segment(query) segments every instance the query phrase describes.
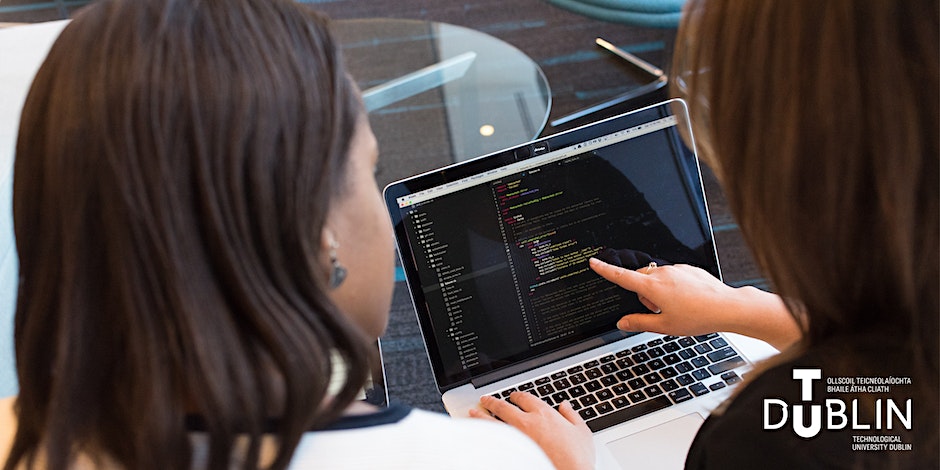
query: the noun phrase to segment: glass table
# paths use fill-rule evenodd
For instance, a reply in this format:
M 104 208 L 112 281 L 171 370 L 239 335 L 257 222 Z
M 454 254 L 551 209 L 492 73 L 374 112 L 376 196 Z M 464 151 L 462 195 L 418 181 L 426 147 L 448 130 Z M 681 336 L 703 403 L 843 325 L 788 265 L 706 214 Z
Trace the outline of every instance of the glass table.
M 442 23 L 392 19 L 357 19 L 334 21 L 334 32 L 341 43 L 349 70 L 363 91 L 364 99 L 382 156 L 377 177 L 381 186 L 394 180 L 493 152 L 533 139 L 542 131 L 550 112 L 551 94 L 547 80 L 538 65 L 515 47 L 489 35 L 463 27 Z

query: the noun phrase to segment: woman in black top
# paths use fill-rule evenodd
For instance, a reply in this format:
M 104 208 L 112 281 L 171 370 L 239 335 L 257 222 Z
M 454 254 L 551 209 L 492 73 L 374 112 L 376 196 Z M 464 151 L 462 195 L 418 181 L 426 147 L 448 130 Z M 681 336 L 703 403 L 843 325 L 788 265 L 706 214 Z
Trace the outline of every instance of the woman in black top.
M 731 288 L 693 267 L 679 265 L 629 271 L 592 259 L 591 266 L 598 274 L 638 294 L 649 308 L 662 314 L 628 314 L 617 323 L 621 329 L 683 335 L 722 331 L 740 332 L 769 342 L 783 352 L 759 368 L 736 394 L 703 424 L 686 460 L 687 468 L 714 468 L 732 463 L 737 468 L 938 468 L 938 316 L 940 312 L 940 199 L 939 192 L 940 14 L 937 0 L 905 1 L 689 0 L 680 27 L 672 79 L 674 91 L 687 99 L 699 153 L 720 179 L 744 235 L 778 295 L 751 288 Z M 546 445 L 552 433 L 548 415 L 535 399 L 519 410 L 486 398 L 481 404 Z M 556 445 L 556 453 L 591 451 Z

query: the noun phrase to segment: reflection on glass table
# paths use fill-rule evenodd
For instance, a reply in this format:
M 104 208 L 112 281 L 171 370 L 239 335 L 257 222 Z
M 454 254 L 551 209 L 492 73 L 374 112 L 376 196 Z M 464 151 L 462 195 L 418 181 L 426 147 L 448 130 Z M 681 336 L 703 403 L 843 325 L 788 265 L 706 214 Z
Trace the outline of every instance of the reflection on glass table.
M 382 154 L 378 178 L 381 185 L 397 179 L 489 153 L 535 138 L 544 128 L 550 109 L 550 89 L 543 73 L 536 63 L 513 46 L 489 35 L 463 27 L 433 22 L 390 19 L 338 20 L 333 28 L 344 50 L 348 68 L 365 95 L 364 99 Z

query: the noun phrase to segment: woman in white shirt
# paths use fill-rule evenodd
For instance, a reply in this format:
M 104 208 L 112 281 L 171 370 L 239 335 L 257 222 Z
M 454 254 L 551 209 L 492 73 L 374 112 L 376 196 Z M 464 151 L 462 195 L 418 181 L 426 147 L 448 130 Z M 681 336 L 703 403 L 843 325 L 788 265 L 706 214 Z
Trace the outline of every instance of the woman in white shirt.
M 370 347 L 385 328 L 395 279 L 391 229 L 373 176 L 378 152 L 356 88 L 347 74 L 325 18 L 289 0 L 101 0 L 83 9 L 63 31 L 36 77 L 22 114 L 15 167 L 14 216 L 21 277 L 15 324 L 20 396 L 0 409 L 6 441 L 0 443 L 0 457 L 7 467 L 113 466 L 138 469 L 308 466 L 322 468 L 549 468 L 551 463 L 533 442 L 507 425 L 454 419 L 400 407 L 380 411 L 355 399 L 376 359 Z M 337 360 L 345 366 L 338 388 L 328 387 Z

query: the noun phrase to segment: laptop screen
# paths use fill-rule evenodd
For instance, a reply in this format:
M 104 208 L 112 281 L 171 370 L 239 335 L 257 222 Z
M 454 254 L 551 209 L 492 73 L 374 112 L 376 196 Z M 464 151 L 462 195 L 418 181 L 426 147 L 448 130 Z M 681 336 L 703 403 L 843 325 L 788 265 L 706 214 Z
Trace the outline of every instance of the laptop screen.
M 720 276 L 696 157 L 680 139 L 677 118 L 669 102 L 389 185 L 385 193 L 405 271 L 437 382 L 443 391 L 476 377 L 614 331 L 617 320 L 626 313 L 648 312 L 635 295 L 604 280 L 588 268 L 588 258 L 599 255 L 633 270 L 654 261 L 660 264 L 684 263 L 699 266 Z M 681 102 L 672 101 L 679 113 L 685 112 Z

